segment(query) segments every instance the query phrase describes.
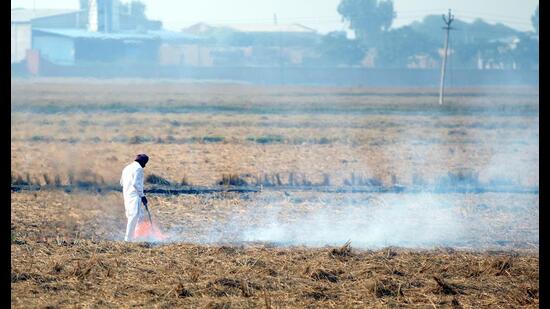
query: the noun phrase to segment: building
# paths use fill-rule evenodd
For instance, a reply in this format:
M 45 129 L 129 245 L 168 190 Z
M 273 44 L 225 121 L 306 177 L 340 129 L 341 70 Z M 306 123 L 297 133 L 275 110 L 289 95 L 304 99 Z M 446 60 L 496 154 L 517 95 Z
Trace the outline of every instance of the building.
M 120 17 L 119 8 L 120 4 L 118 0 L 89 0 L 88 5 L 88 23 L 87 27 L 89 32 L 116 32 L 120 30 Z
M 211 25 L 204 23 L 198 23 L 182 30 L 186 34 L 202 38 L 201 44 L 173 46 L 169 49 L 165 49 L 165 53 L 171 55 L 172 59 L 179 59 L 180 64 L 192 66 L 265 66 L 298 65 L 303 63 L 304 58 L 313 53 L 311 47 L 320 41 L 321 36 L 316 30 L 299 24 L 284 25 L 280 24 L 243 24 L 221 25 Z M 169 63 L 176 64 L 176 60 Z
M 156 63 L 158 56 L 158 51 L 160 44 L 160 37 L 156 35 L 148 33 L 140 34 L 141 33 L 123 32 L 110 33 L 104 32 L 92 32 L 81 29 L 36 28 L 32 30 L 33 35 L 32 42 L 33 49 L 39 50 L 42 59 L 53 64 L 62 65 L 67 65 L 88 64 L 96 62 L 143 63 Z
M 21 62 L 25 59 L 27 52 L 32 49 L 32 29 L 37 28 L 57 28 L 61 29 L 80 28 L 84 28 L 87 21 L 83 11 L 77 10 L 49 10 L 45 9 L 41 10 L 15 9 L 11 9 L 11 63 L 16 63 Z
M 198 42 L 194 36 L 181 33 L 162 30 L 162 22 L 147 19 L 144 14 L 144 10 L 132 10 L 131 4 L 121 5 L 118 0 L 88 0 L 87 5 L 80 10 L 39 10 L 15 9 L 11 11 L 11 22 L 12 28 L 11 37 L 12 45 L 11 56 L 12 64 L 25 64 L 27 68 L 35 74 L 39 71 L 44 72 L 44 68 L 55 68 L 55 66 L 85 66 L 89 67 L 100 63 L 121 65 L 157 65 L 159 60 L 159 50 L 162 43 L 166 45 Z

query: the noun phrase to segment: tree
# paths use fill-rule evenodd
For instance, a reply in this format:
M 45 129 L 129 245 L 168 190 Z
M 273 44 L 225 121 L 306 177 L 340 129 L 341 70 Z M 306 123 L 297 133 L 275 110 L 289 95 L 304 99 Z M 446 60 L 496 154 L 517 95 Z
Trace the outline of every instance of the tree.
M 354 31 L 356 38 L 366 46 L 376 46 L 380 39 L 383 33 L 388 31 L 396 15 L 394 9 L 392 0 L 341 0 L 337 9 L 343 20 L 350 22 L 350 28 Z
M 119 7 L 119 11 L 121 12 L 121 16 L 122 20 L 125 20 L 130 25 L 125 27 L 131 29 L 154 30 L 160 30 L 162 27 L 162 22 L 154 20 L 149 20 L 146 15 L 146 5 L 141 1 L 137 0 L 133 0 L 127 3 L 121 3 Z M 121 21 L 121 24 L 125 22 Z
M 519 37 L 520 41 L 518 43 L 516 47 L 513 51 L 513 56 L 517 64 L 520 69 L 538 69 L 539 59 L 539 43 L 538 39 L 532 37 L 526 34 L 524 34 Z
M 478 18 L 471 22 L 466 22 L 459 19 L 455 19 L 452 25 L 454 29 L 451 34 L 452 40 L 455 44 L 475 44 L 488 41 L 494 39 L 501 39 L 516 35 L 520 32 L 516 30 L 500 23 L 494 24 L 490 24 L 479 18 Z M 412 29 L 442 43 L 444 39 L 443 22 L 441 15 L 428 15 L 421 21 L 416 21 L 411 24 Z
M 146 16 L 145 12 L 146 10 L 146 6 L 143 2 L 139 1 L 132 1 L 130 5 L 130 14 L 135 17 L 143 19 L 147 19 Z
M 510 54 L 506 50 L 512 39 L 521 35 L 521 32 L 507 26 L 501 23 L 494 24 L 490 24 L 479 18 L 471 22 L 467 22 L 457 19 L 453 23 L 453 30 L 450 37 L 450 47 L 453 51 L 451 60 L 454 67 L 467 68 L 477 68 L 479 57 L 484 61 L 489 61 L 510 63 Z M 410 26 L 413 30 L 424 35 L 437 43 L 438 48 L 441 48 L 444 38 L 444 31 L 441 29 L 443 22 L 440 15 L 428 15 L 421 21 L 413 22 Z
M 147 19 L 145 13 L 146 9 L 146 5 L 142 2 L 138 0 L 133 0 L 128 3 L 121 3 L 120 6 L 119 10 L 125 13 L 126 14 L 142 20 L 146 20 Z
M 437 50 L 439 46 L 439 42 L 413 30 L 410 26 L 405 26 L 394 30 L 388 31 L 381 42 L 377 51 L 376 61 L 376 65 L 382 67 L 401 68 L 405 68 L 415 55 L 423 55 L 434 59 L 438 58 Z
M 531 20 L 533 27 L 534 28 L 536 33 L 539 34 L 539 6 L 537 5 L 536 9 L 532 16 L 531 15 Z
M 359 64 L 365 54 L 355 40 L 350 40 L 346 37 L 346 33 L 342 31 L 342 32 L 335 31 L 327 34 L 323 37 L 320 45 L 321 57 L 320 59 L 323 64 L 334 65 L 352 65 Z

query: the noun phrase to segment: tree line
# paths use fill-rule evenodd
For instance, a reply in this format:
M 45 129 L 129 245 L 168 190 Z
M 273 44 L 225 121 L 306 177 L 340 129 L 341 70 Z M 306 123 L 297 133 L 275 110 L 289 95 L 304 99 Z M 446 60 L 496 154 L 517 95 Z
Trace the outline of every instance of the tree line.
M 398 68 L 409 67 L 438 67 L 442 52 L 443 38 L 444 34 L 442 30 L 443 22 L 441 15 L 428 15 L 423 20 L 398 28 L 391 27 L 396 15 L 392 0 L 341 0 L 337 9 L 343 20 L 349 23 L 349 28 L 353 31 L 355 38 L 349 39 L 345 32 L 332 32 L 324 35 L 318 47 L 321 52 L 321 61 L 335 65 L 358 65 L 370 58 L 370 65 L 374 67 Z M 451 36 L 450 57 L 455 68 L 492 68 L 515 69 L 538 69 L 539 55 L 539 12 L 538 5 L 531 18 L 534 31 L 522 32 L 499 23 L 492 25 L 479 18 L 470 23 L 460 20 L 460 15 L 454 20 Z

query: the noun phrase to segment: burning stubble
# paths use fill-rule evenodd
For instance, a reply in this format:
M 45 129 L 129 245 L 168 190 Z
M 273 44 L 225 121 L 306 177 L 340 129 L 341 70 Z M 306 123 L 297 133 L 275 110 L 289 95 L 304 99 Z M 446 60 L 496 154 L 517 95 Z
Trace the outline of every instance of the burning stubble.
M 163 198 L 164 202 L 159 208 L 154 208 L 154 220 L 169 237 L 162 242 L 168 243 L 172 242 L 239 245 L 257 243 L 265 243 L 277 246 L 296 246 L 319 247 L 330 245 L 341 245 L 350 239 L 355 248 L 372 249 L 393 246 L 416 248 L 450 247 L 475 249 L 532 246 L 538 244 L 538 196 L 533 194 L 504 194 L 500 193 L 468 194 L 438 194 L 432 193 L 408 194 L 333 194 L 325 193 L 321 194 L 293 192 L 284 194 L 264 192 L 244 198 L 238 195 L 227 196 L 222 200 L 216 196 L 196 198 L 191 196 Z

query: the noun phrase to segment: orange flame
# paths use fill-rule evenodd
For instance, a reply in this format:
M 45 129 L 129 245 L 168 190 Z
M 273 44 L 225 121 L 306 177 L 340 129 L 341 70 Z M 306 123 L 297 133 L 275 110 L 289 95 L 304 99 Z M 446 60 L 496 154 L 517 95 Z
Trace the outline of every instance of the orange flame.
M 166 239 L 168 236 L 162 233 L 158 227 L 154 223 L 152 226 L 148 219 L 142 218 L 138 223 L 134 231 L 134 239 L 139 241 L 140 240 L 148 241 L 153 240 L 157 241 Z

